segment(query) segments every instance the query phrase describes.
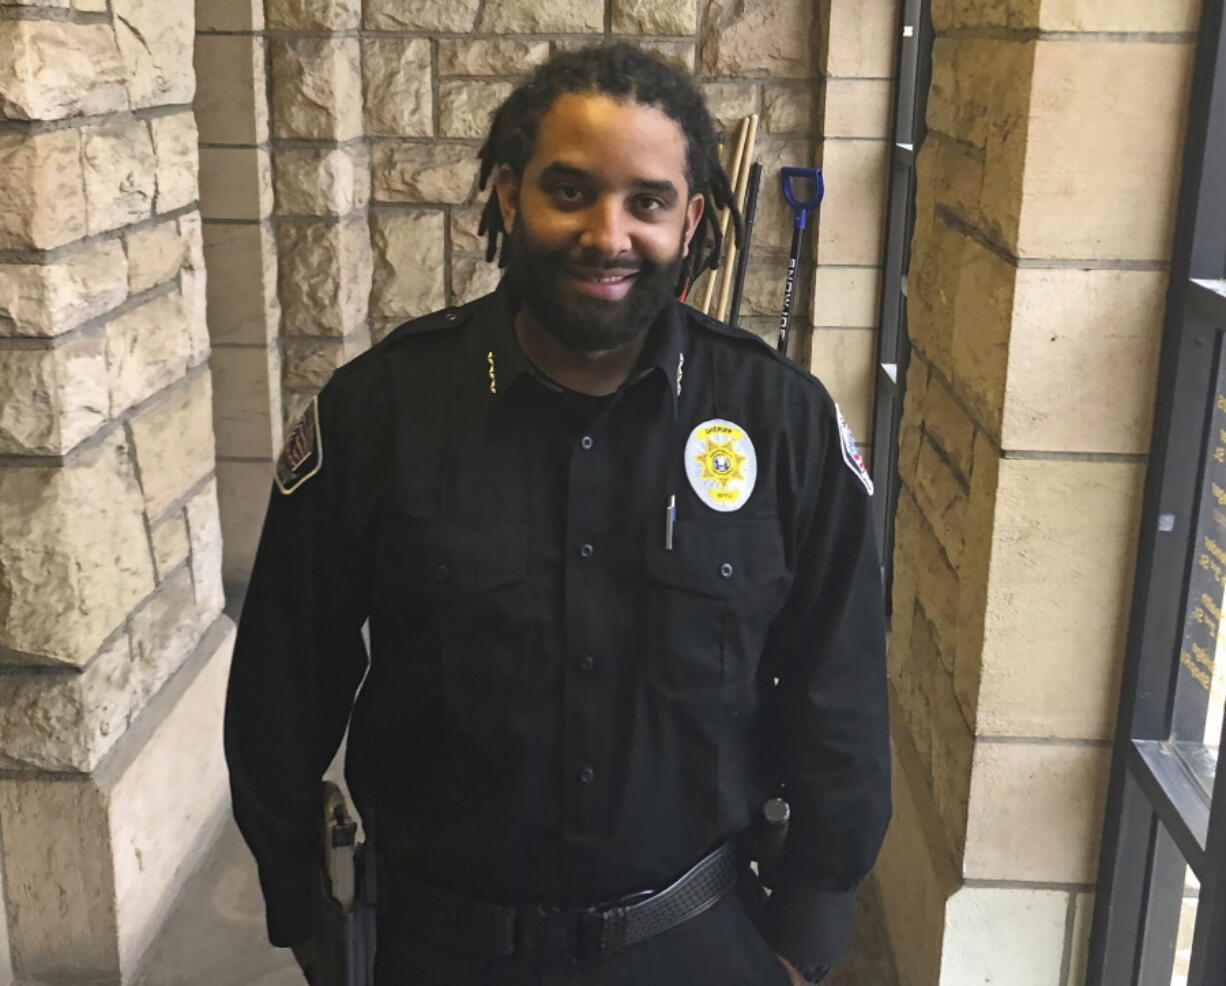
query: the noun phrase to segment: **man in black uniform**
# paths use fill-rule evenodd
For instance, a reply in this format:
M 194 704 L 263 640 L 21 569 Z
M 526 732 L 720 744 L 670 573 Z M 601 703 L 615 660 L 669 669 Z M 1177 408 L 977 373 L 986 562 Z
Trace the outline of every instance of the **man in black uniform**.
M 482 225 L 509 270 L 494 295 L 408 323 L 336 373 L 293 430 L 282 454 L 240 626 L 228 698 L 225 735 L 236 817 L 259 865 L 271 942 L 303 952 L 317 880 L 319 783 L 351 716 L 346 778 L 379 857 L 377 986 L 556 984 L 751 986 L 817 981 L 844 952 L 855 888 L 874 862 L 889 816 L 883 605 L 870 519 L 871 484 L 842 417 L 821 384 L 752 336 L 705 317 L 674 300 L 719 248 L 715 210 L 731 199 L 710 117 L 689 77 L 625 44 L 556 56 L 498 110 L 481 159 L 495 187 Z M 752 917 L 743 838 L 766 799 L 783 796 L 792 810 L 772 896 Z M 361 628 L 369 620 L 370 668 Z

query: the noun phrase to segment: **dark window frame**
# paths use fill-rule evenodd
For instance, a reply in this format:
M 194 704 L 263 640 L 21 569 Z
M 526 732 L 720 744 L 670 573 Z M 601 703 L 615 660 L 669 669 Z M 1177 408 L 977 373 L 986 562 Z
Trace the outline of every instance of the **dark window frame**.
M 890 160 L 881 283 L 872 426 L 870 475 L 876 491 L 871 508 L 887 593 L 891 585 L 895 514 L 899 491 L 898 436 L 905 393 L 905 376 L 911 354 L 906 322 L 906 276 L 909 265 L 915 218 L 915 159 L 927 132 L 925 113 L 930 82 L 934 34 L 931 16 L 931 0 L 904 0 L 900 9 L 896 52 L 894 109 L 890 137 Z
M 1217 770 L 1212 797 L 1174 748 L 1172 732 L 1187 694 L 1178 671 L 1194 549 L 1197 539 L 1208 430 L 1226 324 L 1226 0 L 1204 0 L 1189 112 L 1187 140 L 1160 362 L 1152 444 L 1146 481 L 1138 559 L 1108 799 L 1086 981 L 1087 986 L 1169 986 L 1186 862 L 1201 882 L 1187 986 L 1226 986 L 1226 766 Z

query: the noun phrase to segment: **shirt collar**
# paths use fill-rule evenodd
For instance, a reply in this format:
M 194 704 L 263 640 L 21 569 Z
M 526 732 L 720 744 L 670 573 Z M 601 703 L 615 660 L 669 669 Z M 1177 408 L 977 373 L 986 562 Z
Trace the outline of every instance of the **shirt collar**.
M 466 364 L 475 372 L 484 373 L 491 399 L 499 402 L 523 373 L 530 373 L 552 390 L 560 387 L 537 370 L 523 352 L 514 331 L 514 314 L 518 304 L 505 276 L 496 289 L 486 300 L 488 307 L 476 314 L 468 336 Z M 683 385 L 685 355 L 688 347 L 688 333 L 680 302 L 673 301 L 667 304 L 649 330 L 642 353 L 623 386 L 630 386 L 658 371 L 669 394 L 675 421 Z
M 465 345 L 465 372 L 479 375 L 493 402 L 500 402 L 523 373 L 535 371 L 520 346 L 515 334 L 513 322 L 514 304 L 505 276 L 494 292 L 486 298 L 469 323 Z
M 684 367 L 689 340 L 688 333 L 681 307 L 682 302 L 672 301 L 666 305 L 650 329 L 638 362 L 627 379 L 627 384 L 632 384 L 656 372 L 660 375 L 669 395 L 674 421 L 678 413 L 680 395 L 683 387 Z

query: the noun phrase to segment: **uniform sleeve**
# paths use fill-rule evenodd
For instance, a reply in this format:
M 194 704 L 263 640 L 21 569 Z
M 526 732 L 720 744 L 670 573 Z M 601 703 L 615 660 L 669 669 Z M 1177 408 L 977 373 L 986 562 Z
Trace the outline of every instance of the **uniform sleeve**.
M 831 402 L 826 398 L 816 431 L 817 452 L 808 456 L 818 467 L 808 470 L 800 495 L 805 523 L 798 528 L 794 581 L 789 599 L 772 629 L 764 655 L 768 672 L 779 679 L 765 710 L 778 729 L 777 764 L 791 811 L 789 834 L 775 875 L 776 885 L 767 905 L 763 932 L 776 951 L 809 975 L 840 960 L 850 938 L 855 890 L 876 860 L 890 816 L 890 772 L 883 588 L 871 518 L 869 485 L 855 446 Z
M 348 452 L 337 402 L 326 389 L 287 440 L 278 468 L 240 621 L 226 700 L 224 739 L 235 819 L 256 860 L 265 901 L 269 940 L 278 947 L 297 944 L 311 935 L 311 901 L 318 887 L 322 817 L 320 794 L 322 776 L 338 748 L 367 659 L 362 630 L 369 567 L 362 555 L 363 533 L 354 530 L 346 479 L 353 457 Z

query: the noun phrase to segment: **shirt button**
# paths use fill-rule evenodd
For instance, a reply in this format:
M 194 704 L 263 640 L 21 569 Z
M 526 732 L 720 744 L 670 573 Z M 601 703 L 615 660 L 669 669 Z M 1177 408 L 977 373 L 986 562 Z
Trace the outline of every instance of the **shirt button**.
M 578 773 L 578 778 L 581 784 L 588 784 L 592 782 L 594 778 L 594 770 L 589 766 L 583 766 Z
M 434 581 L 439 582 L 445 581 L 449 575 L 449 570 L 447 566 L 443 565 L 439 565 L 432 573 Z
M 590 544 L 584 544 L 580 547 L 579 552 L 581 557 L 586 559 L 591 557 L 594 553 L 594 547 Z
M 585 450 L 590 450 L 593 446 L 594 442 L 590 436 L 585 435 L 581 438 L 580 445 Z
M 732 576 L 734 570 L 732 564 L 724 562 L 720 567 L 720 575 L 725 578 L 728 578 Z
M 579 659 L 578 664 L 579 669 L 586 672 L 593 669 L 595 662 L 594 656 L 589 655 L 584 655 Z

